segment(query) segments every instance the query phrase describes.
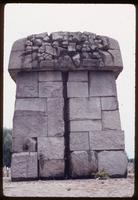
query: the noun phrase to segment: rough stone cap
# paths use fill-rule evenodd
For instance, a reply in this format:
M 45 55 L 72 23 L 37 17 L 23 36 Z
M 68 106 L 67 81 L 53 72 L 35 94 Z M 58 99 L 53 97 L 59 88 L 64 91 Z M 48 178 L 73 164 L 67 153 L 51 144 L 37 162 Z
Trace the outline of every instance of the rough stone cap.
M 53 32 L 49 36 L 47 32 L 39 34 L 31 35 L 26 38 L 20 39 L 14 42 L 11 52 L 10 56 L 9 65 L 9 72 L 12 78 L 16 81 L 16 74 L 20 71 L 36 71 L 57 70 L 62 71 L 85 70 L 92 70 L 109 71 L 113 71 L 116 78 L 123 69 L 123 65 L 122 61 L 121 54 L 118 42 L 114 39 L 110 38 L 111 37 L 97 35 L 93 33 L 87 32 Z

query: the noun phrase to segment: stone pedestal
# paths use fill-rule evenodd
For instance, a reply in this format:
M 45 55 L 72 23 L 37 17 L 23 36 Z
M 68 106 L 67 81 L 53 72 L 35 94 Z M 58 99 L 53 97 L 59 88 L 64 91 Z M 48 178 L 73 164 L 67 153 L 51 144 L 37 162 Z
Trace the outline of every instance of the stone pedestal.
M 9 72 L 11 76 L 16 83 L 16 95 L 15 110 L 13 120 L 13 130 L 12 161 L 11 172 L 12 180 L 33 179 L 73 178 L 90 177 L 94 174 L 103 170 L 107 172 L 111 177 L 125 177 L 127 169 L 127 157 L 125 152 L 124 139 L 124 133 L 121 128 L 116 86 L 116 80 L 123 67 L 119 46 L 117 41 L 111 38 L 97 35 L 87 32 L 54 32 L 49 35 L 45 33 L 28 36 L 27 38 L 17 40 L 13 45 L 11 52 L 9 64 Z

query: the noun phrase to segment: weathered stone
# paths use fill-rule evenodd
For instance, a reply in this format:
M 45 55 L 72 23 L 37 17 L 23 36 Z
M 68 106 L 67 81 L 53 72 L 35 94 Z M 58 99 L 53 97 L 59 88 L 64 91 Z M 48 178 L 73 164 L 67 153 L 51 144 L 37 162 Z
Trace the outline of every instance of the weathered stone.
M 41 157 L 46 160 L 53 159 L 64 159 L 64 137 L 38 137 L 38 152 L 39 160 Z
M 62 73 L 59 71 L 45 71 L 47 72 L 43 71 L 45 72 L 39 72 L 39 81 L 62 81 Z
M 123 131 L 113 130 L 108 130 L 104 131 L 92 131 L 89 133 L 90 137 L 90 149 L 93 150 L 121 150 L 125 148 L 124 143 L 124 135 Z
M 62 92 L 63 94 L 63 83 L 61 82 L 39 82 L 39 97 L 52 97 L 52 98 L 57 97 L 61 97 L 63 96 Z
M 70 131 L 72 132 L 77 131 L 81 131 L 79 132 L 83 131 L 87 131 L 98 130 L 102 130 L 102 127 L 101 120 L 78 120 L 80 121 L 76 120 L 78 121 L 70 121 Z
M 81 64 L 85 67 L 87 67 L 98 66 L 99 65 L 99 61 L 96 59 L 83 59 L 83 63 Z
M 118 109 L 118 105 L 117 98 L 115 97 L 101 97 L 101 102 L 102 110 L 117 110 Z
M 33 112 L 29 114 L 23 114 L 21 110 L 20 115 L 14 115 L 13 124 L 13 137 L 34 137 L 43 136 L 47 136 L 47 116 L 43 115 L 44 114 L 39 114 L 39 112 Z
M 75 66 L 72 61 L 71 57 L 68 55 L 64 55 L 60 57 L 59 56 L 58 63 L 58 68 L 61 67 L 61 68 L 65 68 L 66 70 L 66 68 L 73 69 L 75 68 Z
M 42 60 L 40 63 L 40 69 L 43 68 L 45 69 L 50 68 L 50 69 L 54 67 L 55 65 L 55 64 L 54 60 Z
M 46 100 L 42 98 L 24 98 L 20 99 L 16 99 L 15 106 L 15 112 L 16 110 L 25 111 L 37 111 L 46 112 Z
M 68 50 L 69 52 L 73 52 L 76 51 L 76 43 L 69 43 Z
M 42 44 L 42 39 L 38 39 L 40 38 L 34 40 L 34 45 L 39 46 L 43 45 Z
M 113 59 L 114 66 L 122 67 L 123 65 L 122 58 L 119 50 L 108 50 L 108 52 L 112 55 Z
M 102 122 L 103 128 L 104 130 L 109 129 L 121 130 L 121 126 L 119 112 L 118 110 L 114 111 L 102 111 Z
M 35 152 L 36 150 L 36 139 L 32 138 L 24 137 L 14 137 L 12 141 L 12 152 L 21 152 L 25 151 L 30 152 Z
M 104 66 L 113 66 L 114 65 L 112 56 L 110 56 L 112 55 L 108 53 L 110 52 L 104 51 L 100 51 L 100 53 L 104 63 Z
M 9 62 L 9 67 L 8 65 L 9 70 L 12 70 L 19 69 L 17 70 L 21 69 L 24 56 L 22 51 L 11 51 Z
M 88 97 L 88 83 L 86 82 L 67 82 L 67 93 L 68 97 Z
M 55 33 L 51 33 L 52 40 L 60 40 L 58 41 L 63 40 L 63 36 L 64 36 L 63 32 L 53 32 Z
M 56 53 L 56 49 L 51 46 L 45 46 L 45 51 L 48 55 L 49 54 L 53 56 L 54 56 L 58 55 Z
M 97 156 L 97 152 L 93 151 L 90 151 L 89 154 L 90 160 L 89 158 L 90 162 L 91 174 L 92 176 L 92 173 L 96 172 L 94 173 L 96 173 L 98 169 L 98 163 Z
M 64 160 L 41 160 L 40 158 L 39 163 L 40 177 L 55 178 L 53 177 L 57 178 L 55 177 L 63 178 L 64 176 L 64 171 L 65 165 Z
M 72 71 L 74 72 L 69 72 L 68 79 L 68 81 L 73 82 L 87 82 L 88 80 L 88 75 L 87 71 Z
M 64 121 L 63 117 L 64 115 L 63 111 L 64 105 L 64 99 L 62 98 L 48 98 L 47 101 L 48 118 L 48 136 L 63 136 L 64 132 Z
M 74 151 L 74 150 L 76 151 L 77 150 L 81 151 L 82 149 L 82 151 L 87 150 L 89 150 L 89 139 L 88 132 L 71 132 L 70 135 L 70 151 Z
M 48 36 L 48 33 L 46 32 L 42 32 L 44 33 L 36 34 L 35 37 L 38 38 L 42 39 Z
M 103 151 L 99 153 L 98 154 L 98 171 L 104 170 L 109 176 L 120 177 L 124 177 L 126 175 L 127 169 L 127 163 L 128 163 L 126 154 L 122 151 Z
M 69 101 L 70 118 L 70 120 L 79 119 L 101 119 L 101 109 L 100 98 L 71 98 Z
M 23 39 L 16 40 L 13 45 L 12 47 L 12 51 L 24 51 L 25 47 L 26 38 L 21 38 Z
M 108 39 L 109 47 L 109 49 L 115 49 L 119 50 L 120 48 L 118 43 L 117 40 L 116 40 L 112 38 L 108 38 L 110 37 L 106 38 Z
M 25 55 L 23 63 L 23 68 L 30 69 L 32 69 L 32 54 L 28 54 L 26 55 Z
M 22 73 L 18 73 L 17 78 L 17 87 L 16 96 L 19 97 L 38 97 L 38 73 L 36 72 L 20 72 Z
M 72 59 L 75 65 L 78 66 L 79 66 L 81 61 L 80 60 L 80 54 L 77 54 L 73 56 Z
M 12 165 L 11 171 L 11 175 L 12 179 L 30 178 L 36 178 L 38 177 L 37 160 L 37 153 L 33 152 L 23 152 L 21 153 L 14 153 L 12 156 L 12 160 L 11 167 Z
M 116 87 L 115 78 L 112 72 L 90 72 L 90 96 L 116 96 Z

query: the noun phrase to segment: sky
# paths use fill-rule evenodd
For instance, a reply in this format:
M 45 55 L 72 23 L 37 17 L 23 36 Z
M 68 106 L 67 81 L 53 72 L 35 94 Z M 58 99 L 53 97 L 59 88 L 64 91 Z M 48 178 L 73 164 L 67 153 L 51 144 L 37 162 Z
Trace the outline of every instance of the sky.
M 17 40 L 21 38 L 27 37 L 28 35 L 35 34 L 43 32 L 48 32 L 48 34 L 52 32 L 59 31 L 86 31 L 95 33 L 99 35 L 103 35 L 111 37 L 117 40 L 120 46 L 123 62 L 124 69 L 120 74 L 116 81 L 119 105 L 119 108 L 121 123 L 122 130 L 124 130 L 125 136 L 125 149 L 127 154 L 129 158 L 134 158 L 134 146 L 135 124 L 135 7 L 130 4 L 45 4 L 25 4 L 16 3 L 12 4 L 6 4 L 5 8 L 4 29 L 4 119 L 3 126 L 11 129 L 13 125 L 14 103 L 15 105 L 16 83 L 12 80 L 8 72 L 8 66 L 10 53 L 13 43 Z

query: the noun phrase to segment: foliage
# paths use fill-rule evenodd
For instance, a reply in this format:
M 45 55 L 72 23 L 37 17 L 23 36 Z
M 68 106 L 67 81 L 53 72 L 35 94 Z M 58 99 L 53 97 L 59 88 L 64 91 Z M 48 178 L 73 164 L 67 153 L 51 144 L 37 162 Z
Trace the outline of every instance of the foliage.
M 102 179 L 102 180 L 110 178 L 109 177 L 109 176 L 107 172 L 103 169 L 99 171 L 95 174 L 95 178 Z
M 10 129 L 4 128 L 3 131 L 3 166 L 5 166 L 10 167 L 11 165 L 11 160 L 12 146 L 12 130 Z

